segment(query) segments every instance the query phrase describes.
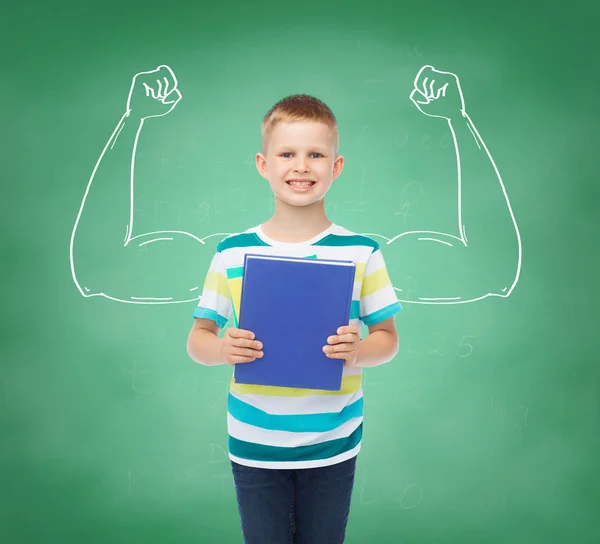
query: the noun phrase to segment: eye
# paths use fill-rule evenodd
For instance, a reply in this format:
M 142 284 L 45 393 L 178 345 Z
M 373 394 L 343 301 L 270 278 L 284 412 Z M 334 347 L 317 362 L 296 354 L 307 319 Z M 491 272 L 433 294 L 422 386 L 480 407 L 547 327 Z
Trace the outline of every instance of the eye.
M 291 155 L 291 153 L 289 152 L 285 152 L 280 155 L 284 157 L 285 158 L 287 158 L 286 155 Z M 318 155 L 322 157 L 322 154 L 321 154 L 317 152 L 314 152 L 310 154 L 313 155 Z

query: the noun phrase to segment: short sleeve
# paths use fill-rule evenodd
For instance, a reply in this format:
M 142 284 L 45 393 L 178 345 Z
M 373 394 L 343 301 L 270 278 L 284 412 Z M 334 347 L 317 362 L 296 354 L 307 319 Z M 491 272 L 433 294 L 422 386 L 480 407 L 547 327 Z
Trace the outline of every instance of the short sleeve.
M 388 274 L 384 258 L 378 244 L 371 253 L 365 267 L 360 296 L 360 318 L 366 326 L 377 324 L 399 313 L 402 309 Z
M 222 253 L 217 251 L 212 260 L 204 282 L 202 294 L 198 304 L 193 313 L 194 318 L 202 318 L 214 320 L 220 329 L 224 328 L 231 317 L 233 312 L 232 304 L 226 269 Z

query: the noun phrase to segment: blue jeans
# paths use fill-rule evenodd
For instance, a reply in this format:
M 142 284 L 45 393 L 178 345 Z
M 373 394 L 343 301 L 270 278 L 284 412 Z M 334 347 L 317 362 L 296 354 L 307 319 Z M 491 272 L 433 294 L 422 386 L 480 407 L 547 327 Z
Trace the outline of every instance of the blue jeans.
M 302 469 L 268 469 L 248 467 L 231 461 L 243 536 L 245 544 L 340 544 L 344 541 L 354 483 L 356 456 L 350 459 L 331 466 Z

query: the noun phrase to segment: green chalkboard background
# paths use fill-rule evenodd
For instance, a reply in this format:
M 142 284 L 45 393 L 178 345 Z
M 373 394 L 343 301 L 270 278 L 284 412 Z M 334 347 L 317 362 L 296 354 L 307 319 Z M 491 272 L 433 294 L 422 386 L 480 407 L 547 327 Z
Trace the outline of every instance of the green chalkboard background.
M 346 543 L 591 543 L 600 540 L 598 463 L 600 459 L 600 360 L 598 348 L 599 193 L 597 170 L 598 114 L 597 9 L 583 3 L 324 2 L 36 2 L 3 8 L 0 37 L 2 48 L 2 270 L 0 441 L 0 543 L 234 543 L 242 540 L 230 468 L 226 456 L 226 395 L 231 368 L 197 366 L 186 355 L 186 339 L 204 275 L 219 239 L 269 219 L 273 205 L 269 184 L 255 171 L 254 156 L 260 149 L 260 120 L 275 102 L 288 94 L 307 93 L 323 99 L 337 116 L 345 168 L 325 199 L 330 220 L 379 240 L 404 311 L 395 318 L 402 346 L 393 362 L 364 372 L 365 428 Z M 128 103 L 134 75 L 158 69 L 175 77 L 181 98 L 168 114 L 144 93 L 143 82 L 154 86 L 154 74 L 139 75 Z M 447 83 L 448 96 L 420 110 L 409 96 L 427 74 Z M 143 236 L 123 247 L 125 235 L 177 230 L 156 243 Z M 135 158 L 133 203 L 130 209 L 131 157 Z M 461 90 L 467 117 L 457 119 Z M 129 232 L 131 208 L 136 224 Z

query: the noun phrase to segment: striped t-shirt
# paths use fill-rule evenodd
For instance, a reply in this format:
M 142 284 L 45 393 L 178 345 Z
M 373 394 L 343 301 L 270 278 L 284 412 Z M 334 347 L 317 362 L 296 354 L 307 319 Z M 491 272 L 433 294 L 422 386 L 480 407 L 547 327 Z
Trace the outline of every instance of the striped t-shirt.
M 307 468 L 331 465 L 347 460 L 358 454 L 361 446 L 363 415 L 362 368 L 344 368 L 341 391 L 334 391 L 236 384 L 232 375 L 227 406 L 228 450 L 231 461 L 248 466 L 266 468 Z M 193 313 L 194 317 L 211 319 L 216 322 L 220 333 L 232 317 L 234 326 L 238 327 L 244 257 L 246 253 L 327 259 L 350 260 L 356 264 L 355 279 L 349 324 L 357 324 L 362 338 L 362 324 L 373 325 L 398 313 L 401 308 L 390 280 L 378 242 L 366 236 L 354 233 L 332 222 L 326 230 L 309 240 L 297 243 L 282 242 L 269 238 L 259 225 L 242 232 L 228 236 L 219 243 L 205 280 L 201 297 Z

